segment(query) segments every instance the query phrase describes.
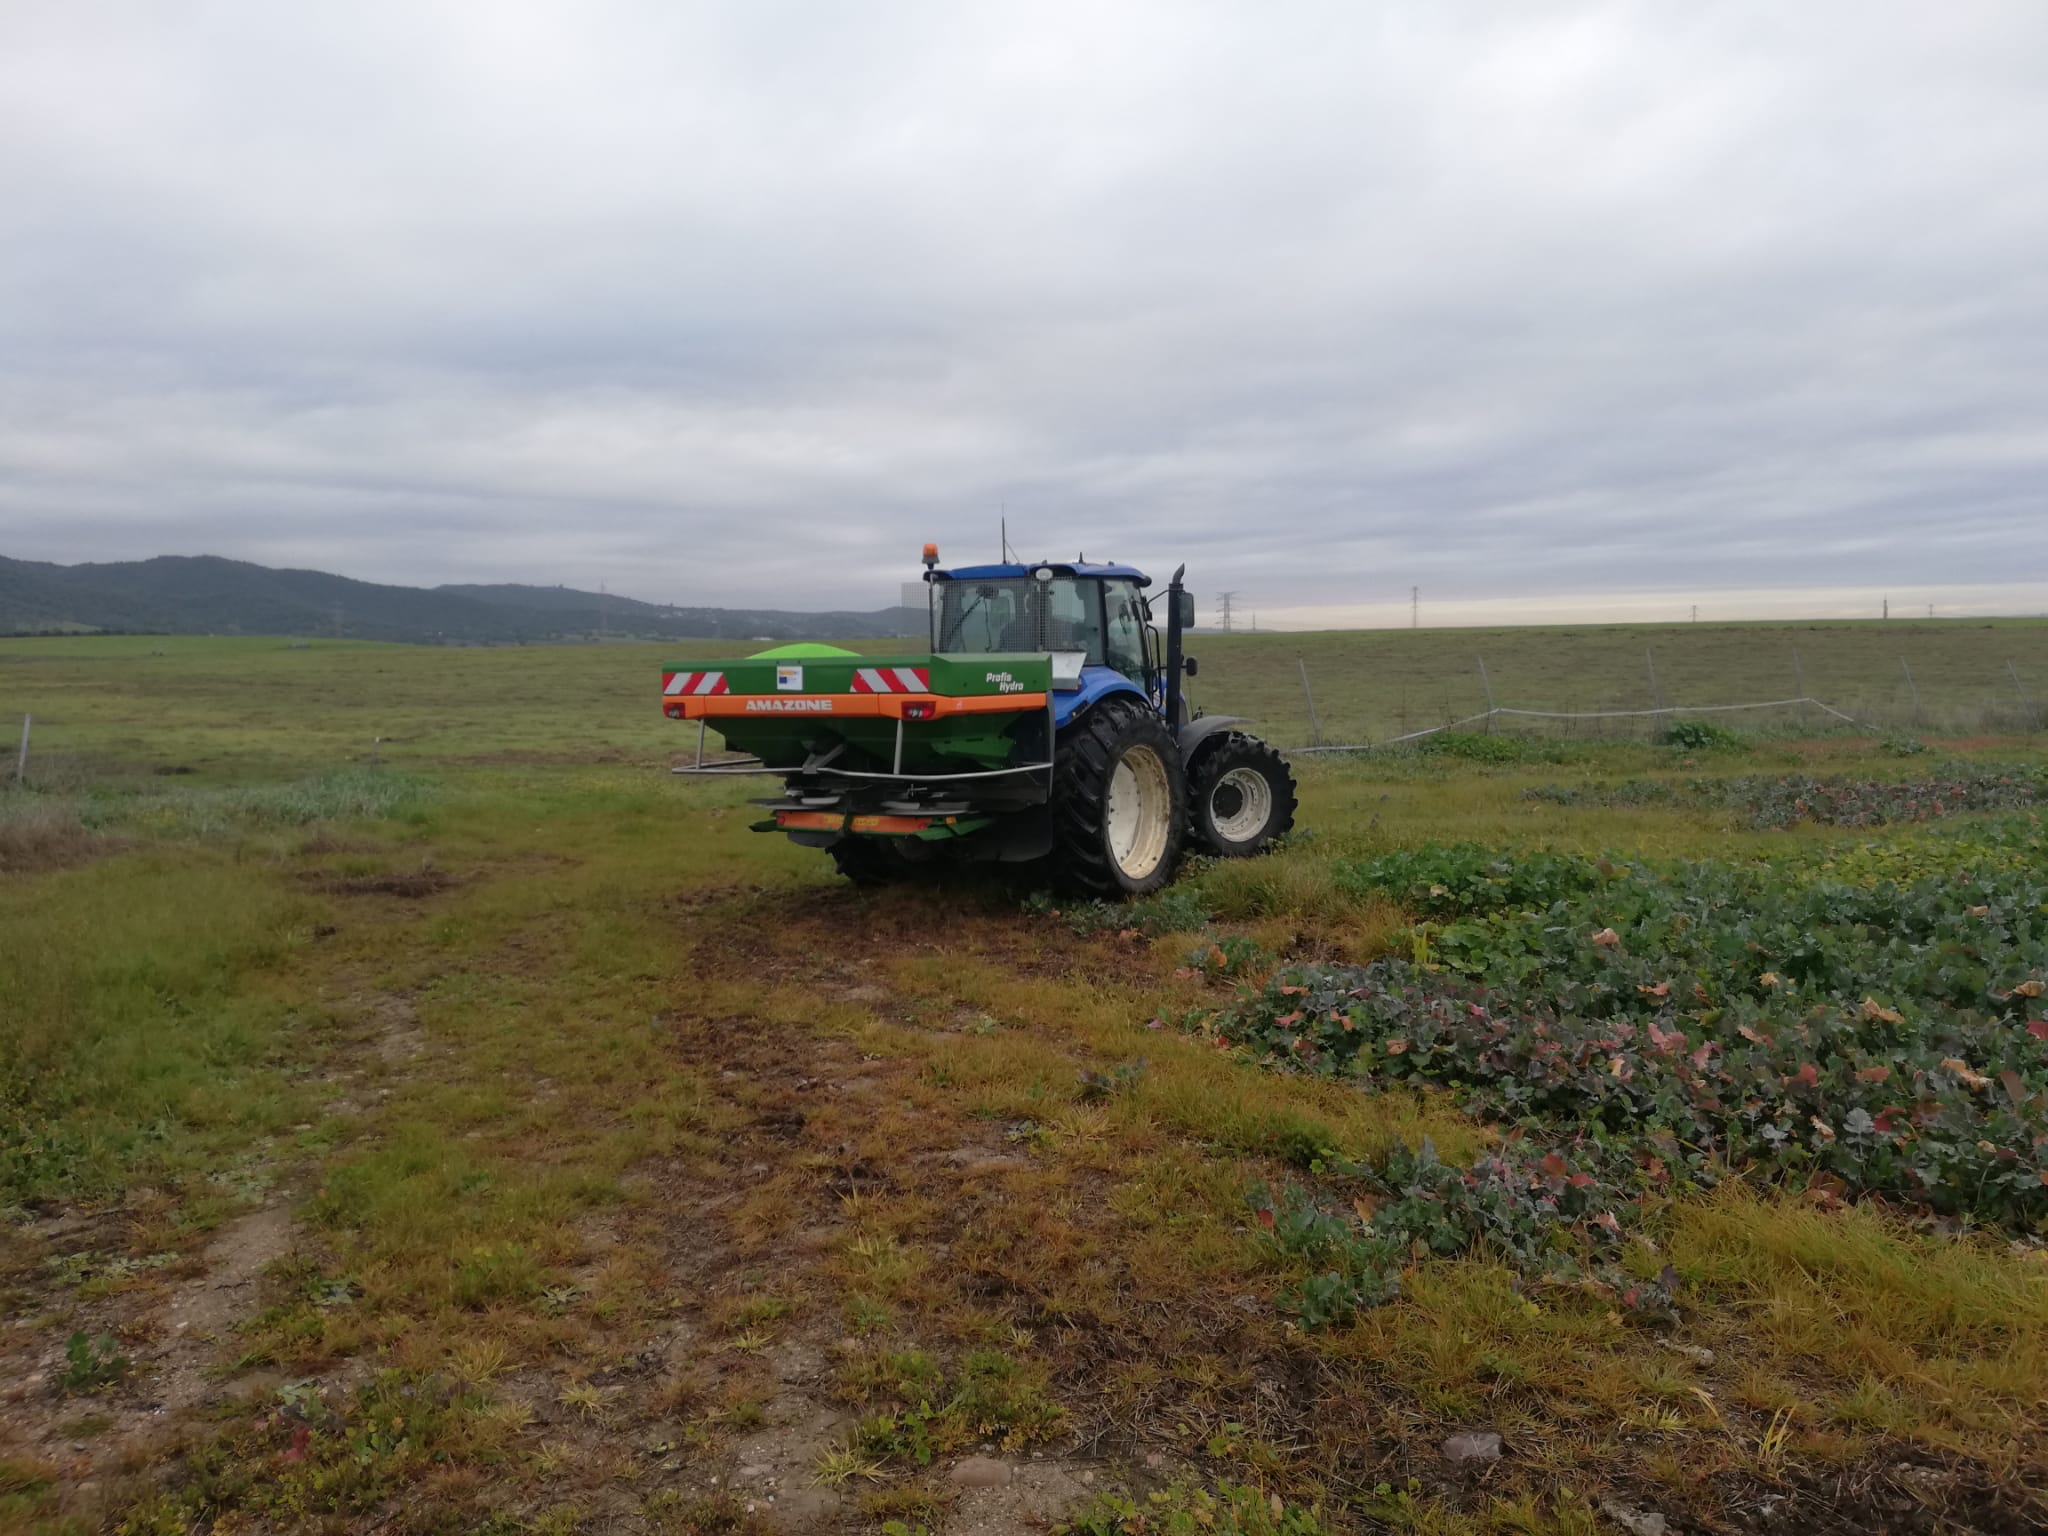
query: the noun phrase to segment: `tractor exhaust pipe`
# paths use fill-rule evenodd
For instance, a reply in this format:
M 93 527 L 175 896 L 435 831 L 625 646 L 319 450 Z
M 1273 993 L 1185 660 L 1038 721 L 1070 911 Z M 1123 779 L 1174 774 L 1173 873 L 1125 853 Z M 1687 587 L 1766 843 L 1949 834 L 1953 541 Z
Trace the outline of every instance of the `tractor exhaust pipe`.
M 1184 589 L 1182 584 L 1185 568 L 1184 562 L 1174 572 L 1167 586 L 1167 619 L 1165 673 L 1163 683 L 1163 702 L 1167 726 L 1177 739 L 1180 732 L 1182 711 L 1183 629 Z

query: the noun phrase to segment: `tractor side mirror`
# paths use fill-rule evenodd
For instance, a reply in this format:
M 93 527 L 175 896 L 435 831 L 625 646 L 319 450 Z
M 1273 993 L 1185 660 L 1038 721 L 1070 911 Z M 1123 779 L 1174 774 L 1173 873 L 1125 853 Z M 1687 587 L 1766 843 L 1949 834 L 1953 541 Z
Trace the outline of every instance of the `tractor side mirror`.
M 1192 628 L 1196 621 L 1196 608 L 1194 595 L 1184 590 L 1174 594 L 1174 619 L 1177 625 L 1184 630 Z
M 1188 677 L 1195 677 L 1198 672 L 1198 665 L 1195 657 L 1189 656 L 1183 658 L 1183 670 Z

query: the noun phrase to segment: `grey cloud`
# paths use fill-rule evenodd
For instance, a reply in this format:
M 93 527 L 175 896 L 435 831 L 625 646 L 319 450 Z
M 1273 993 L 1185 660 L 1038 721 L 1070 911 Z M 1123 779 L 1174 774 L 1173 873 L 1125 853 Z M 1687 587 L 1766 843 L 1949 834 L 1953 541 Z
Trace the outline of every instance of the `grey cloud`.
M 8 554 L 69 560 L 204 550 L 398 580 L 574 580 L 678 601 L 883 602 L 925 536 L 980 553 L 1003 507 L 1032 549 L 1178 561 L 1274 610 L 1388 600 L 1411 582 L 1476 599 L 1623 591 L 2041 581 L 2048 431 L 2048 202 L 2037 160 L 2048 135 L 2048 13 L 2022 0 L 1939 8 L 1555 6 L 683 6 L 616 4 L 87 6 L 10 11 L 0 35 L 0 545 Z

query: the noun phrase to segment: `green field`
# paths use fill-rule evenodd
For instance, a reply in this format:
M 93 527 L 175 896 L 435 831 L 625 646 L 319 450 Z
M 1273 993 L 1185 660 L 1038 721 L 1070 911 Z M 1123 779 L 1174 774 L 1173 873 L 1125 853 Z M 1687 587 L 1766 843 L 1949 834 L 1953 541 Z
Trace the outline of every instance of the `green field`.
M 1292 635 L 1201 635 L 1188 644 L 1206 667 L 1193 692 L 1212 711 L 1250 714 L 1287 745 L 1311 739 L 1300 673 L 1305 665 L 1325 742 L 1377 741 L 1479 714 L 1488 706 L 1481 661 L 1500 707 L 1565 712 L 1620 711 L 1763 703 L 1805 695 L 1882 728 L 1974 735 L 2039 727 L 2048 697 L 2048 620 L 1957 620 L 1789 624 L 1781 623 L 1339 632 Z M 1500 722 L 1518 729 L 1556 734 L 1644 736 L 1650 723 L 1637 721 Z M 1818 729 L 1836 723 L 1810 707 L 1733 716 L 1745 729 Z M 1921 697 L 1917 723 L 1907 667 Z
M 470 650 L 133 638 L 0 641 L 0 721 L 36 716 L 28 787 L 0 791 L 0 1530 L 979 1533 L 1069 1522 L 1088 1532 L 1617 1531 L 1657 1512 L 1676 1530 L 2028 1529 L 2048 1520 L 2048 873 L 2042 752 L 2002 667 L 2048 680 L 2048 626 L 1955 623 L 1201 637 L 1200 699 L 1301 740 L 1298 660 L 1307 660 L 1328 735 L 1385 735 L 1472 711 L 1483 654 L 1500 703 L 1632 707 L 1647 643 L 1667 700 L 1696 706 L 1785 693 L 1796 643 L 1810 694 L 1884 720 L 1877 734 L 1779 720 L 1762 736 L 1684 751 L 1645 740 L 1455 737 L 1432 751 L 1302 761 L 1304 835 L 1270 859 L 1194 869 L 1152 902 L 1113 910 L 986 884 L 855 892 L 816 853 L 746 832 L 748 789 L 669 777 L 686 733 L 658 715 L 658 650 L 635 646 Z M 1888 689 L 1903 650 L 1924 696 L 1920 731 Z M 1502 1436 L 1497 1460 L 1448 1460 L 1456 1434 Z M 984 1488 L 957 1475 L 973 1456 L 1000 1462 Z
M 1312 739 L 1300 672 L 1306 666 L 1325 743 L 1373 742 L 1472 716 L 1487 707 L 1478 664 L 1483 658 L 1500 707 L 1566 711 L 1650 709 L 1649 653 L 1666 707 L 1757 703 L 1796 696 L 1794 650 L 1807 695 L 1880 729 L 1968 737 L 2040 729 L 2048 699 L 2048 620 L 1875 622 L 1195 635 L 1188 647 L 1203 665 L 1190 693 L 1209 712 L 1247 715 L 1273 740 L 1294 747 Z M 551 756 L 646 761 L 674 748 L 682 732 L 649 707 L 664 658 L 718 657 L 721 642 L 434 650 L 351 642 L 125 637 L 0 640 L 0 722 L 33 711 L 52 750 L 104 752 L 131 764 L 146 756 L 246 775 L 322 756 L 336 765 L 377 754 L 389 761 L 538 761 Z M 1501 720 L 1501 728 L 1557 736 L 1648 737 L 1651 721 L 1555 722 Z M 1729 717 L 1734 725 L 1783 734 L 1840 726 L 1809 707 Z M 900 648 L 901 641 L 855 642 L 870 654 Z M 1916 722 L 1903 657 L 1918 688 L 1922 710 Z

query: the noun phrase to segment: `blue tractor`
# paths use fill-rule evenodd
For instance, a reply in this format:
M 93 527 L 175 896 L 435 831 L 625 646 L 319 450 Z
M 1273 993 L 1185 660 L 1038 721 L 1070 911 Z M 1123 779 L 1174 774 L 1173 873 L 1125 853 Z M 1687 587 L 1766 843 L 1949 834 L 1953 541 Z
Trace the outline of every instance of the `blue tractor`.
M 908 878 L 937 863 L 960 861 L 1040 862 L 1066 888 L 1107 896 L 1148 894 L 1169 882 L 1186 847 L 1228 858 L 1260 853 L 1291 829 L 1299 802 L 1285 757 L 1230 716 L 1203 716 L 1190 708 L 1182 681 L 1198 671 L 1182 644 L 1195 609 L 1178 569 L 1164 591 L 1163 627 L 1147 594 L 1151 579 L 1132 566 L 1075 562 L 1006 563 L 939 569 L 936 547 L 925 546 L 930 652 L 869 657 L 812 646 L 730 662 L 674 663 L 663 675 L 668 715 L 700 721 L 700 760 L 683 773 L 775 772 L 786 784 L 757 826 L 827 850 L 843 874 L 863 884 Z M 754 753 L 745 763 L 704 763 L 701 731 L 712 721 L 730 746 Z

